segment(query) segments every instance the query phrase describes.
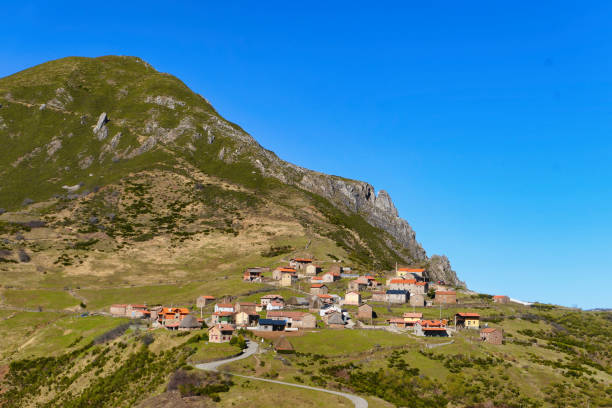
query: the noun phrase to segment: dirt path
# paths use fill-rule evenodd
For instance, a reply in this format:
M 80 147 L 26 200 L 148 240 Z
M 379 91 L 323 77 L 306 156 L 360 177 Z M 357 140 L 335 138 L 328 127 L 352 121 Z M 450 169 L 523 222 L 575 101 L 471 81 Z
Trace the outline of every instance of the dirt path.
M 364 398 L 351 394 L 303 385 L 256 377 L 236 374 L 222 370 L 223 373 L 246 379 L 266 382 L 301 388 L 319 392 L 323 392 L 343 397 L 349 399 L 354 404 L 355 408 L 368 408 L 368 403 Z M 241 355 L 227 359 L 206 363 L 196 364 L 195 367 L 202 370 L 211 371 L 219 371 L 218 368 L 225 364 L 247 358 L 258 352 L 258 344 L 253 341 L 248 341 L 248 347 Z

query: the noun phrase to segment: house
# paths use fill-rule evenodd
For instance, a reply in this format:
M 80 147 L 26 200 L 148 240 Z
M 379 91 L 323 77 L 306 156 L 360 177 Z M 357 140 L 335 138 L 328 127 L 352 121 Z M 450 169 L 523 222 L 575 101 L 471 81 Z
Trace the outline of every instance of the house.
M 211 319 L 212 324 L 234 324 L 235 322 L 235 316 L 234 312 L 213 312 Z
M 295 328 L 316 328 L 316 317 L 309 313 L 297 311 L 268 311 L 266 317 L 267 319 L 278 320 L 284 320 L 286 323 L 286 327 Z
M 402 304 L 407 302 L 409 297 L 409 292 L 405 290 L 394 290 L 390 289 L 386 291 L 386 301 L 389 303 Z
M 448 337 L 447 326 L 447 320 L 420 320 L 413 325 L 414 329 L 415 335 L 420 336 L 445 337 Z
M 439 290 L 435 292 L 434 304 L 455 304 L 457 303 L 456 292 L 454 291 L 441 291 Z
M 386 292 L 384 291 L 374 291 L 373 293 L 372 291 L 372 296 L 371 300 L 375 302 L 385 302 L 386 300 Z
M 275 280 L 281 280 L 284 273 L 291 273 L 295 274 L 296 273 L 296 269 L 291 267 L 279 267 L 274 270 L 272 274 L 272 278 Z
M 308 264 L 305 268 L 305 273 L 308 275 L 315 275 L 321 272 L 322 272 L 322 268 L 320 266 L 313 264 Z
M 231 339 L 235 330 L 233 326 L 229 325 L 222 324 L 216 325 L 210 328 L 208 331 L 209 342 L 214 343 L 218 343 L 229 342 Z
M 214 307 L 214 312 L 229 312 L 234 313 L 235 311 L 234 305 L 230 303 L 216 303 Z
M 422 294 L 422 295 L 426 294 L 429 288 L 429 284 L 427 282 L 421 281 L 415 281 L 408 286 L 408 291 L 409 291 L 411 295 L 416 294 Z
M 187 331 L 200 329 L 202 326 L 201 322 L 194 316 L 192 315 L 186 315 L 180 322 L 178 326 L 178 330 L 181 331 Z
M 339 299 L 338 295 L 322 294 L 318 295 L 316 295 L 321 301 L 324 305 L 331 305 L 337 303 Z
M 125 304 L 112 304 L 110 308 L 110 312 L 112 316 L 117 317 L 125 317 L 126 315 L 126 311 L 127 305 Z
M 374 315 L 372 306 L 371 306 L 367 304 L 362 304 L 364 305 L 359 306 L 357 316 L 358 319 L 366 320 L 370 320 L 371 321 Z
M 273 301 L 279 301 L 284 302 L 284 298 L 282 295 L 276 294 L 268 294 L 270 295 L 265 295 L 260 298 L 260 302 L 262 306 L 266 306 L 269 303 Z
M 379 283 L 376 279 L 376 278 L 370 275 L 365 275 L 367 276 L 363 277 L 367 283 L 367 288 L 371 290 L 375 290 L 379 287 Z
M 129 318 L 148 318 L 150 315 L 150 313 L 147 306 L 146 305 L 134 304 L 130 304 L 125 307 L 127 308 L 126 309 L 125 316 Z M 189 313 L 187 310 L 187 314 Z
M 493 295 L 493 300 L 495 303 L 506 304 L 510 303 L 510 299 L 508 296 L 500 295 L 495 295 L 494 297 Z
M 367 282 L 360 281 L 359 279 L 351 280 L 348 284 L 348 290 L 350 291 L 354 291 L 358 292 L 363 291 L 367 288 Z
M 339 273 L 335 272 L 327 272 L 321 276 L 323 282 L 330 283 L 334 282 L 341 279 L 341 277 Z
M 417 268 L 398 268 L 396 271 L 396 276 L 404 278 L 413 278 L 418 280 L 422 280 L 424 279 L 424 275 L 425 269 Z
M 345 327 L 345 323 L 343 318 L 342 313 L 335 310 L 333 310 L 329 313 L 326 313 L 323 317 L 323 321 L 327 324 L 329 328 L 335 329 L 339 328 L 343 328 Z
M 256 311 L 257 304 L 252 302 L 237 302 L 235 305 L 234 309 L 236 313 L 239 312 L 243 311 L 251 313 L 255 313 Z
M 281 286 L 288 287 L 286 286 L 290 286 L 294 283 L 297 282 L 297 274 L 294 272 L 283 272 L 281 278 Z
M 196 305 L 198 308 L 202 308 L 214 302 L 215 301 L 215 297 L 214 296 L 206 295 L 200 295 L 196 300 Z
M 500 328 L 484 328 L 480 330 L 480 337 L 481 341 L 486 342 L 497 345 L 503 344 L 503 330 Z
M 393 278 L 393 279 L 388 280 L 387 285 L 389 289 L 398 290 L 405 290 L 409 291 L 412 285 L 417 283 L 416 279 Z
M 403 314 L 403 319 L 407 324 L 409 326 L 413 326 L 417 321 L 422 320 L 423 314 L 418 312 L 408 312 Z
M 257 330 L 262 331 L 285 331 L 286 321 L 284 320 L 262 319 L 260 318 L 257 326 Z
M 328 293 L 328 289 L 326 285 L 322 284 L 311 284 L 310 290 L 310 294 L 315 295 L 327 294 Z
M 407 322 L 402 318 L 392 318 L 387 320 L 390 326 L 392 326 L 398 328 L 405 328 L 409 326 Z
M 345 306 L 346 305 L 354 305 L 359 306 L 361 303 L 361 295 L 357 292 L 351 291 L 353 292 L 350 292 L 346 293 L 344 301 Z
M 293 258 L 295 259 L 291 259 L 289 263 L 292 268 L 300 269 L 301 270 L 305 269 L 307 265 L 311 264 L 314 260 L 307 258 Z
M 273 344 L 274 350 L 278 353 L 293 353 L 294 351 L 292 344 L 283 336 L 280 336 Z
M 278 300 L 274 300 L 267 304 L 266 309 L 267 310 L 280 310 L 284 309 L 284 301 Z
M 463 328 L 478 329 L 480 326 L 480 315 L 477 313 L 455 313 L 455 328 Z
M 300 307 L 306 307 L 310 304 L 309 303 L 308 299 L 305 297 L 297 297 L 293 296 L 288 299 L 286 303 L 289 305 Z
M 259 314 L 244 310 L 236 313 L 234 317 L 236 325 L 242 327 L 252 327 L 257 326 L 259 319 Z
M 425 295 L 423 294 L 414 294 L 410 293 L 409 301 L 410 305 L 411 306 L 420 307 L 424 307 L 425 305 Z
M 257 267 L 253 267 L 255 268 L 247 268 L 244 273 L 243 275 L 243 279 L 244 281 L 253 282 L 261 282 L 263 277 L 263 268 Z
M 310 278 L 311 283 L 324 283 L 323 278 L 318 276 L 314 276 Z

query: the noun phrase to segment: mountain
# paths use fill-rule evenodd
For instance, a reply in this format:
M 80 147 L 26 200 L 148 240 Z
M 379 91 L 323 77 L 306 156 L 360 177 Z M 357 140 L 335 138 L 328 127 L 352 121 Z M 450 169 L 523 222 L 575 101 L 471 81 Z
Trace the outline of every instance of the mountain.
M 4 147 L 0 152 L 0 212 L 7 212 L 0 220 L 7 222 L 36 214 L 63 239 L 77 241 L 85 236 L 108 243 L 107 250 L 121 251 L 124 245 L 138 246 L 158 238 L 204 240 L 216 234 L 224 234 L 227 253 L 240 237 L 260 237 L 253 245 L 264 254 L 266 246 L 270 255 L 302 252 L 345 261 L 359 267 L 377 270 L 391 269 L 397 264 L 426 266 L 432 277 L 454 285 L 461 285 L 447 258 L 442 256 L 428 258 L 407 221 L 401 218 L 388 193 L 364 182 L 324 174 L 288 163 L 258 144 L 254 138 L 238 126 L 222 118 L 205 98 L 193 92 L 177 78 L 157 71 L 139 57 L 107 56 L 97 58 L 71 57 L 48 62 L 0 79 L 0 139 Z M 309 237 L 304 246 L 283 244 L 283 236 L 297 239 L 299 235 Z M 9 247 L 4 259 L 14 259 L 17 246 Z M 64 263 L 56 252 L 55 265 Z M 42 267 L 52 268 L 48 258 Z M 316 241 L 335 245 L 311 244 Z M 40 221 L 29 217 L 27 223 Z

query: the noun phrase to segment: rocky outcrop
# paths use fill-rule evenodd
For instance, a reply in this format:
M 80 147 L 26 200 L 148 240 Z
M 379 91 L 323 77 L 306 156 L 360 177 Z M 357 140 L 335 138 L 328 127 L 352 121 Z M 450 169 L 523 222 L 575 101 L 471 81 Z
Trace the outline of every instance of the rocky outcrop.
M 464 287 L 466 286 L 464 282 L 460 281 L 457 276 L 455 271 L 451 267 L 450 262 L 445 255 L 434 255 L 430 258 L 427 270 L 430 279 L 435 282 L 442 281 L 449 285 Z
M 108 128 L 106 124 L 109 120 L 107 115 L 104 111 L 99 117 L 99 118 L 96 124 L 93 129 L 93 132 L 97 139 L 101 141 L 105 139 L 108 135 Z

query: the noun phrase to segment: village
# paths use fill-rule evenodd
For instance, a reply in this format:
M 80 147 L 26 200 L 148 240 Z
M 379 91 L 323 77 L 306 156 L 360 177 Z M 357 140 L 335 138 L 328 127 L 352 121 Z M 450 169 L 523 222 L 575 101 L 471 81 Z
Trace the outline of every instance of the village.
M 208 341 L 212 343 L 230 342 L 237 333 L 245 330 L 258 337 L 274 340 L 276 351 L 290 352 L 294 349 L 287 338 L 304 332 L 324 329 L 337 330 L 384 330 L 419 337 L 451 337 L 461 330 L 478 331 L 480 341 L 498 345 L 503 344 L 503 330 L 481 322 L 481 316 L 474 311 L 458 312 L 443 318 L 442 311 L 458 304 L 457 290 L 449 287 L 440 281 L 432 282 L 429 278 L 426 269 L 413 267 L 398 267 L 386 274 L 358 274 L 349 267 L 332 264 L 325 270 L 310 258 L 293 258 L 285 265 L 272 269 L 268 267 L 248 267 L 241 276 L 244 282 L 263 283 L 271 286 L 255 301 L 238 301 L 235 296 L 228 295 L 220 298 L 207 294 L 199 295 L 193 307 L 151 306 L 143 304 L 115 304 L 110 307 L 110 314 L 115 317 L 147 320 L 150 328 L 183 331 L 207 329 Z M 405 305 L 413 310 L 383 320 L 379 319 L 375 308 Z M 423 310 L 439 309 L 439 319 L 425 319 Z M 510 303 L 508 296 L 499 295 L 492 298 L 494 303 Z M 274 287 L 292 292 L 296 295 L 288 297 L 274 292 Z

